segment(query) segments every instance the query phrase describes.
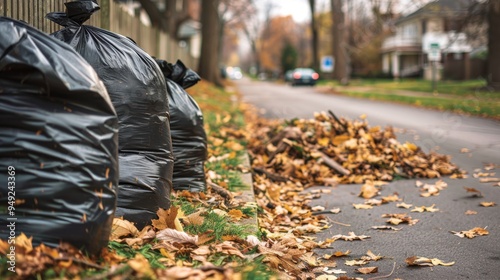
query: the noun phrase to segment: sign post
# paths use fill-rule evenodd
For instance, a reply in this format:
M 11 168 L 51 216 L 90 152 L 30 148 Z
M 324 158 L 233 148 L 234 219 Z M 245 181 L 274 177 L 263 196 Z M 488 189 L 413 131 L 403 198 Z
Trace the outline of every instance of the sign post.
M 328 73 L 332 73 L 334 69 L 334 58 L 331 56 L 323 56 L 321 59 L 321 63 L 320 68 L 321 72 Z
M 432 66 L 432 89 L 433 93 L 436 92 L 436 63 L 441 60 L 441 56 L 440 47 L 438 43 L 431 43 L 430 46 L 430 50 L 428 54 L 428 60 L 431 62 Z

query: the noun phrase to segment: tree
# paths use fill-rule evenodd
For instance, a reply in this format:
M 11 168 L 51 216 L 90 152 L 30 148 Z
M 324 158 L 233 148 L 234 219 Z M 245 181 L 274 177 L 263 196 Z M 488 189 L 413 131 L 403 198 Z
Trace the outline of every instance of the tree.
M 219 0 L 203 0 L 201 11 L 202 36 L 201 53 L 198 70 L 200 76 L 208 81 L 220 86 L 222 85 L 220 79 L 220 73 L 218 63 L 218 43 L 217 34 L 219 34 L 219 13 L 218 15 Z
M 488 86 L 496 90 L 500 90 L 500 28 L 500 1 L 496 0 L 490 0 L 488 4 L 488 60 Z
M 331 6 L 333 21 L 332 38 L 333 36 L 333 53 L 335 60 L 334 73 L 334 78 L 338 80 L 341 84 L 345 85 L 349 82 L 348 67 L 348 59 L 346 47 L 345 37 L 345 33 L 344 14 L 342 10 L 342 0 L 331 0 Z
M 284 47 L 282 51 L 281 60 L 281 66 L 284 73 L 289 70 L 296 68 L 298 55 L 296 48 L 289 42 L 286 42 Z
M 312 45 L 312 64 L 313 68 L 317 71 L 319 70 L 319 37 L 318 28 L 315 15 L 316 4 L 315 0 L 309 0 L 309 4 L 311 12 L 311 23 Z

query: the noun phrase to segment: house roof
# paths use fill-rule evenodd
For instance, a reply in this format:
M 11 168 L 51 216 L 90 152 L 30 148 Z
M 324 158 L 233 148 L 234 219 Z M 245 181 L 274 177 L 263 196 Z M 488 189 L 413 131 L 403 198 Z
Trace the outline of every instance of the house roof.
M 469 8 L 475 0 L 436 0 L 427 4 L 421 8 L 414 12 L 398 19 L 395 23 L 397 25 L 404 22 L 420 16 L 439 15 L 441 16 L 446 15 L 454 15 L 467 13 Z

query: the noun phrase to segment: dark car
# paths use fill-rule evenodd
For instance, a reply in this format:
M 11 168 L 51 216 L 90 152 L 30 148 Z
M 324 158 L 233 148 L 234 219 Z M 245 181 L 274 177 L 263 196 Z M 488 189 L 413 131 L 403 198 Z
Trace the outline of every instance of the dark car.
M 314 86 L 319 77 L 319 74 L 314 71 L 313 69 L 309 68 L 295 68 L 293 72 L 291 82 L 292 86 L 299 85 L 309 85 Z

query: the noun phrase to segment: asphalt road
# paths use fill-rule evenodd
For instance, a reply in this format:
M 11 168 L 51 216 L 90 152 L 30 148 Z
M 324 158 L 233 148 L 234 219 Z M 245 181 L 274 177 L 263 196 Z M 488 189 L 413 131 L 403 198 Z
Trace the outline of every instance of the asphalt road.
M 322 240 L 337 234 L 346 234 L 353 232 L 358 235 L 367 235 L 371 237 L 363 241 L 337 241 L 332 244 L 333 249 L 318 250 L 319 254 L 331 254 L 336 251 L 351 251 L 350 256 L 337 259 L 337 268 L 346 271 L 348 276 L 366 279 L 387 275 L 396 266 L 391 276 L 384 279 L 500 279 L 500 206 L 482 207 L 479 203 L 484 201 L 500 203 L 500 187 L 496 187 L 491 183 L 482 183 L 471 175 L 488 163 L 497 165 L 496 169 L 488 172 L 496 172 L 496 177 L 500 177 L 500 122 L 492 120 L 418 108 L 411 106 L 359 99 L 316 92 L 312 87 L 293 87 L 267 82 L 254 82 L 243 78 L 235 83 L 243 96 L 243 100 L 256 106 L 264 118 L 311 118 L 314 112 L 332 110 L 337 116 L 352 119 L 358 118 L 362 114 L 366 114 L 370 125 L 391 125 L 399 129 L 398 138 L 400 142 L 408 140 L 422 147 L 424 151 L 436 150 L 440 153 L 453 156 L 451 161 L 470 174 L 468 179 L 458 179 L 442 178 L 449 185 L 439 195 L 427 198 L 421 197 L 414 180 L 396 181 L 384 186 L 381 193 L 383 197 L 397 192 L 404 202 L 418 206 L 429 206 L 433 204 L 441 211 L 418 213 L 396 207 L 396 203 L 390 203 L 367 210 L 355 210 L 351 204 L 365 202 L 358 195 L 361 185 L 342 185 L 335 188 L 331 193 L 311 202 L 312 206 L 321 205 L 327 208 L 340 207 L 341 213 L 327 215 L 332 221 L 332 227 L 318 234 L 317 239 Z M 360 258 L 369 250 L 386 258 L 364 266 L 378 266 L 378 273 L 367 275 L 355 274 L 355 267 L 345 265 L 345 261 Z M 387 213 L 406 213 L 420 222 L 412 226 L 398 225 L 399 231 L 384 231 L 371 229 L 372 226 L 387 225 L 381 215 Z M 412 256 L 437 258 L 445 262 L 455 262 L 454 266 L 412 267 L 406 266 L 405 259 Z M 450 231 L 465 231 L 476 227 L 488 228 L 489 235 L 468 239 L 453 235 Z M 480 191 L 484 197 L 475 197 L 466 191 L 464 187 L 474 188 Z M 465 215 L 466 210 L 478 211 L 476 215 Z M 424 183 L 435 183 L 437 179 L 426 179 Z M 467 148 L 470 152 L 462 153 L 461 148 Z

